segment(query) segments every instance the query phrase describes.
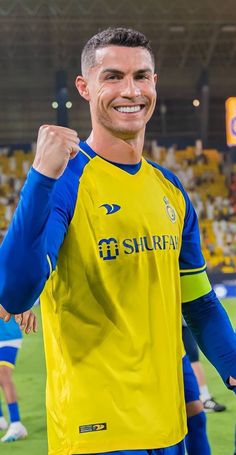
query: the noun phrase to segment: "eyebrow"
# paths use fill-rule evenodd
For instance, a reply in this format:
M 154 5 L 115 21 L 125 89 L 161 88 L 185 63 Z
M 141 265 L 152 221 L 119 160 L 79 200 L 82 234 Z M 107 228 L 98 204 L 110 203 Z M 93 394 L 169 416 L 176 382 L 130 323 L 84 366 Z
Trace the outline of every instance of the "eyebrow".
M 108 69 L 104 69 L 101 74 L 110 73 L 116 74 L 119 75 L 124 75 L 124 72 L 120 70 L 112 68 L 106 68 Z M 134 72 L 134 74 L 138 75 L 139 74 L 147 73 L 151 73 L 153 72 L 151 68 L 147 67 L 147 68 L 140 69 Z

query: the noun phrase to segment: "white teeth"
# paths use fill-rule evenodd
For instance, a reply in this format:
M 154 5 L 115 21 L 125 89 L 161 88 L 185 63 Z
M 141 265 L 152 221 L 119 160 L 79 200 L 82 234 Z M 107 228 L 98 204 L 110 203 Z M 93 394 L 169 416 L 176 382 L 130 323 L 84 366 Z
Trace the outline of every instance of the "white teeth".
M 141 106 L 139 105 L 137 106 L 126 106 L 116 107 L 116 110 L 120 111 L 118 112 L 126 113 L 130 113 L 137 112 L 141 110 Z

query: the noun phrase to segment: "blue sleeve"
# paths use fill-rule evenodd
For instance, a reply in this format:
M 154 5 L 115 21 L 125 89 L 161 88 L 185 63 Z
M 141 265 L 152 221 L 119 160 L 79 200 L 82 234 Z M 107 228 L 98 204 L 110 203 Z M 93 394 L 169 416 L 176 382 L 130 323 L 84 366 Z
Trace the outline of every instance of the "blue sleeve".
M 178 177 L 169 170 L 164 168 L 156 163 L 149 160 L 147 160 L 151 165 L 159 170 L 164 176 L 170 182 L 181 192 L 185 202 L 185 215 L 183 228 L 182 235 L 182 243 L 179 260 L 180 269 L 181 275 L 194 273 L 198 273 L 204 271 L 206 267 L 204 258 L 202 254 L 198 221 L 196 213 L 187 193 L 184 188 Z
M 236 335 L 231 325 L 228 315 L 216 296 L 215 292 L 212 289 L 209 293 L 193 301 L 184 303 L 182 306 L 183 314 L 185 319 L 192 331 L 202 351 L 218 371 L 226 385 L 236 392 L 236 387 L 229 386 L 228 381 L 230 376 L 236 378 Z
M 180 254 L 179 262 L 181 275 L 192 273 L 198 273 L 204 271 L 206 268 L 205 260 L 202 254 L 199 228 L 197 216 L 194 208 L 185 190 L 181 184 L 180 188 L 184 197 L 186 206 L 186 210 L 182 235 L 182 244 Z
M 73 215 L 77 193 L 77 186 L 74 185 L 76 177 L 68 168 L 59 180 L 55 180 L 42 175 L 32 168 L 29 173 L 21 194 L 20 200 L 7 234 L 0 248 L 0 304 L 9 312 L 13 314 L 24 312 L 32 306 L 39 296 L 43 289 L 51 270 L 55 268 L 59 250 L 68 228 L 69 223 Z

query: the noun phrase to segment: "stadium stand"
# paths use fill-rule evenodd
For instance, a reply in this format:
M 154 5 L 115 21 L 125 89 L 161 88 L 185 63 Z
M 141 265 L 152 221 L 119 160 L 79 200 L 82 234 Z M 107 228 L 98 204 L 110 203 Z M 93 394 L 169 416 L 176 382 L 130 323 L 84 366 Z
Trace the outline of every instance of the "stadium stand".
M 183 150 L 176 150 L 175 145 L 167 149 L 159 146 L 153 141 L 147 155 L 152 159 L 161 165 L 170 169 L 178 176 L 187 190 L 195 208 L 199 218 L 203 250 L 208 266 L 209 271 L 220 271 L 224 273 L 234 273 L 236 270 L 236 201 L 235 197 L 236 177 L 235 171 L 229 177 L 228 166 L 224 159 L 224 154 L 215 149 L 209 149 L 203 150 L 200 141 L 196 141 L 195 146 L 190 146 Z
M 33 152 L 26 153 L 22 150 L 18 150 L 10 151 L 6 146 L 0 150 L 0 234 L 3 235 L 12 217 L 19 195 L 19 193 L 31 164 L 33 160 Z

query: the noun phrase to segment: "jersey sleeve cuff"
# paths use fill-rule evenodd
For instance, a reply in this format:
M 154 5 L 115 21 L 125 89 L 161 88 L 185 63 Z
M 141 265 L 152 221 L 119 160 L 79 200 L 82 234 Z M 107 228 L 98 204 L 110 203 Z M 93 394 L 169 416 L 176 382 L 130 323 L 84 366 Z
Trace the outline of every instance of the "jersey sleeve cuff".
M 29 172 L 28 177 L 28 179 L 32 182 L 30 183 L 39 184 L 48 188 L 52 188 L 55 184 L 57 181 L 58 180 L 44 175 L 42 174 L 32 167 L 31 168 Z

